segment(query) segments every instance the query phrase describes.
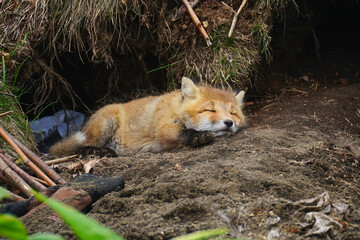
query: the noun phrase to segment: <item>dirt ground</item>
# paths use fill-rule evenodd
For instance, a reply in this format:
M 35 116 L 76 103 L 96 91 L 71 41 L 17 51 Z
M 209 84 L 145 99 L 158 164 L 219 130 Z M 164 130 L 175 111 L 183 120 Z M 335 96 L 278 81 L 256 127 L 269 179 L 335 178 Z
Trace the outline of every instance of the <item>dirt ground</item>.
M 156 154 L 147 153 L 127 155 L 111 159 L 102 159 L 93 169 L 93 173 L 108 176 L 122 176 L 126 182 L 126 187 L 122 191 L 109 193 L 94 203 L 88 215 L 129 239 L 167 239 L 198 230 L 222 227 L 227 227 L 229 231 L 227 237 L 240 237 L 248 239 L 327 239 L 326 234 L 333 239 L 360 239 L 360 107 L 360 84 L 348 82 L 326 84 L 299 80 L 279 93 L 246 109 L 248 120 L 248 125 L 233 137 L 217 139 L 213 144 L 197 149 L 186 149 Z M 324 234 L 310 234 L 317 227 L 312 219 L 305 228 L 305 214 L 310 211 L 325 210 L 317 207 L 303 208 L 294 202 L 304 199 L 316 197 L 325 192 L 329 193 L 330 206 L 349 205 L 348 211 L 341 214 L 324 214 L 337 222 Z M 67 238 L 74 238 L 69 229 L 57 219 L 46 217 L 36 220 L 29 218 L 23 220 L 30 233 L 41 231 L 59 233 Z M 62 169 L 63 176 L 71 175 Z M 342 228 L 338 235 L 334 228 Z

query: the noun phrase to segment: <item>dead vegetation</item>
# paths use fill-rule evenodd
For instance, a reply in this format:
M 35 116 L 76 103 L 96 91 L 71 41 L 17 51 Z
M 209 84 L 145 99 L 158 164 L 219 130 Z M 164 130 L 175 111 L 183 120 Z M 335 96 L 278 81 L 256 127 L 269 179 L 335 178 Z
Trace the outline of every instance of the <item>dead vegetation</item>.
M 104 63 L 111 76 L 107 85 L 110 92 L 119 87 L 123 81 L 117 72 L 122 68 L 117 59 L 123 55 L 132 55 L 139 61 L 146 72 L 153 69 L 147 69 L 148 64 L 143 57 L 150 54 L 158 58 L 161 65 L 166 67 L 167 73 L 173 82 L 166 87 L 172 88 L 183 74 L 196 76 L 201 81 L 219 85 L 247 87 L 251 84 L 249 77 L 256 69 L 261 57 L 271 58 L 269 49 L 271 20 L 273 14 L 278 14 L 288 1 L 284 0 L 272 1 L 262 0 L 248 1 L 238 18 L 232 37 L 227 37 L 235 12 L 243 1 L 218 1 L 212 0 L 199 2 L 194 9 L 210 36 L 213 45 L 209 48 L 183 8 L 181 1 L 156 0 L 152 1 L 142 0 L 128 1 L 118 0 L 89 2 L 85 1 L 56 1 L 42 0 L 40 1 L 4 1 L 0 3 L 0 45 L 3 57 L 7 55 L 12 48 L 28 34 L 27 38 L 16 56 L 12 56 L 9 68 L 16 70 L 27 56 L 31 58 L 23 65 L 22 82 L 28 82 L 35 87 L 33 108 L 28 109 L 38 111 L 48 102 L 62 101 L 66 98 L 72 99 L 73 107 L 81 101 L 68 81 L 54 65 L 62 66 L 62 56 L 67 53 L 74 53 L 83 62 L 88 61 L 94 64 Z

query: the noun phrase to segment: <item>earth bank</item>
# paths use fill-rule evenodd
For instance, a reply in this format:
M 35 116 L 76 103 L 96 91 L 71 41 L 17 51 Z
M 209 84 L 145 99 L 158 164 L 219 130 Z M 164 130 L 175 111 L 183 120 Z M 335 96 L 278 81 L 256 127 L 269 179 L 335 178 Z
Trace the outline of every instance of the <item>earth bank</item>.
M 104 196 L 94 204 L 88 215 L 111 228 L 128 239 L 166 239 L 202 229 L 221 227 L 229 227 L 229 236 L 250 239 L 265 239 L 271 230 L 277 232 L 280 239 L 326 239 L 326 234 L 334 239 L 360 239 L 359 185 L 360 133 L 360 84 L 339 85 L 331 84 L 320 84 L 316 91 L 309 88 L 309 84 L 302 81 L 298 81 L 281 92 L 280 96 L 262 102 L 247 110 L 248 125 L 236 135 L 228 138 L 217 139 L 215 143 L 198 149 L 184 149 L 171 152 L 155 154 L 146 153 L 127 155 L 111 159 L 101 159 L 93 169 L 93 173 L 108 176 L 122 176 L 126 181 L 126 188 L 120 192 L 113 192 Z M 300 207 L 289 202 L 315 197 L 327 191 L 333 204 L 340 203 L 349 205 L 349 213 L 336 218 L 343 230 L 340 234 L 333 236 L 330 231 L 325 234 L 307 236 L 312 227 L 300 228 L 299 223 L 305 223 L 304 217 L 306 212 L 297 211 Z M 49 212 L 41 219 L 24 218 L 25 225 L 30 232 L 54 232 L 70 238 L 74 238 L 70 230 L 56 218 L 49 217 Z M 65 167 L 58 166 L 64 176 L 72 177 Z M 273 224 L 269 223 L 269 219 L 279 219 Z

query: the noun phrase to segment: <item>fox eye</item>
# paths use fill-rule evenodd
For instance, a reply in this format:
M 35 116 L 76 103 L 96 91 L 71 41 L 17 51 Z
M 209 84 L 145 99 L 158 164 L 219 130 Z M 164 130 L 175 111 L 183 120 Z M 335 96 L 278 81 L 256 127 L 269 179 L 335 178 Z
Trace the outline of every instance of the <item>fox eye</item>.
M 235 112 L 231 112 L 231 115 L 237 116 L 237 113 Z
M 215 110 L 211 109 L 207 109 L 204 111 L 211 112 L 217 112 Z

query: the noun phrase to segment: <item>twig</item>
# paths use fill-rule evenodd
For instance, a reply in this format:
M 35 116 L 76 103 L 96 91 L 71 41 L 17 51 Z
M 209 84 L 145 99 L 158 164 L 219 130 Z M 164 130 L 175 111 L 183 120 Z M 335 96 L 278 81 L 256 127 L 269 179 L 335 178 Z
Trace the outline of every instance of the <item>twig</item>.
M 12 200 L 17 201 L 22 201 L 26 200 L 22 197 L 14 193 L 7 190 L 8 191 L 10 195 Z
M 194 0 L 193 2 L 189 2 L 192 8 L 193 8 L 201 1 L 199 0 Z M 184 14 L 185 10 L 186 12 L 186 7 L 181 7 L 179 10 L 178 14 L 180 15 Z
M 1 91 L 0 90 L 0 94 L 7 95 L 7 96 L 16 97 L 16 96 L 10 93 L 5 92 Z
M 28 148 L 17 139 L 13 136 L 4 130 L 9 136 L 19 147 L 33 162 L 47 174 L 50 178 L 56 182 L 61 184 L 65 184 L 66 182 L 65 180 L 42 160 Z
M 182 1 L 186 8 L 191 18 L 200 32 L 203 36 L 207 44 L 207 46 L 211 46 L 212 44 L 210 40 L 210 38 L 202 24 L 197 16 L 194 11 L 190 4 L 187 0 L 182 0 Z
M 19 167 L 5 156 L 3 150 L 0 150 L 0 158 L 15 172 L 25 181 L 39 191 L 43 191 L 47 188 L 38 182 L 33 180 L 31 176 L 22 169 Z
M 56 185 L 47 175 L 43 173 L 39 167 L 38 167 L 32 162 L 30 160 L 19 147 L 7 134 L 1 126 L 0 127 L 0 136 L 4 138 L 5 141 L 9 143 L 9 144 L 20 157 L 24 162 L 27 165 L 39 176 L 47 182 L 50 186 L 54 186 Z
M 247 107 L 255 105 L 255 103 L 251 101 L 249 102 L 247 102 L 242 105 L 245 107 Z
M 31 187 L 15 172 L 1 159 L 0 160 L 0 170 L 3 176 L 7 178 L 20 190 L 26 195 L 29 197 L 31 197 L 32 196 L 31 191 Z
M 247 1 L 248 0 L 243 0 L 239 8 L 235 14 L 228 34 L 228 37 L 231 37 L 233 33 L 235 26 L 237 22 L 238 17 L 241 11 L 244 7 Z
M 64 158 L 59 158 L 51 160 L 45 161 L 45 163 L 49 165 L 53 164 L 60 163 L 72 160 L 74 158 L 79 156 L 77 155 L 70 155 L 72 156 L 62 157 Z
M 2 117 L 8 114 L 13 113 L 13 111 L 11 110 L 0 114 L 0 117 Z
M 43 180 L 32 176 L 33 179 L 47 186 L 48 186 L 48 183 L 47 182 Z

